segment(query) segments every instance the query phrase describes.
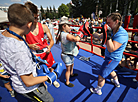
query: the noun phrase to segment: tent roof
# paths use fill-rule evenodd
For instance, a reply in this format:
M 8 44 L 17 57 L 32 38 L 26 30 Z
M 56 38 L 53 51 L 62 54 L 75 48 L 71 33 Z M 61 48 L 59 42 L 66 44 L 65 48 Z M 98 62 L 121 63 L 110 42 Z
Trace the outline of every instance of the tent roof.
M 7 13 L 3 12 L 5 11 L 0 10 L 0 23 L 7 22 L 8 22 Z

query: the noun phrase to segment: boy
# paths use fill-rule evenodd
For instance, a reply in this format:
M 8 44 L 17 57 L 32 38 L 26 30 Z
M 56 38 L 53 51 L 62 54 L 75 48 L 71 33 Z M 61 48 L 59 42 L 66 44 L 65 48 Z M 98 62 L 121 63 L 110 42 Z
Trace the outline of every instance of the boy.
M 37 77 L 36 68 L 36 63 L 33 61 L 31 52 L 30 51 L 23 40 L 25 39 L 21 38 L 26 34 L 29 33 L 32 28 L 32 25 L 34 21 L 34 18 L 31 11 L 24 5 L 20 4 L 13 4 L 9 7 L 8 12 L 8 19 L 10 23 L 10 27 L 0 34 L 0 59 L 2 62 L 8 74 L 9 73 L 11 75 L 12 85 L 15 91 L 29 98 L 33 101 L 36 102 L 40 101 L 47 102 L 53 102 L 54 100 L 52 96 L 50 94 L 46 89 L 46 87 L 41 83 L 48 80 L 48 75 L 42 76 Z

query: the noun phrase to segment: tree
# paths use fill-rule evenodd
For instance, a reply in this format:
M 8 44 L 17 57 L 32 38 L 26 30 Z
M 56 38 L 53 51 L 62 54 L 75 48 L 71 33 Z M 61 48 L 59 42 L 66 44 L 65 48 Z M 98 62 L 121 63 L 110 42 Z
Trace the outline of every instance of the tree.
M 41 15 L 42 19 L 44 19 L 46 15 L 45 14 L 43 7 L 41 6 L 40 12 L 41 10 Z
M 65 16 L 69 16 L 69 10 L 68 6 L 62 3 L 59 7 L 58 10 L 58 16 L 60 17 Z

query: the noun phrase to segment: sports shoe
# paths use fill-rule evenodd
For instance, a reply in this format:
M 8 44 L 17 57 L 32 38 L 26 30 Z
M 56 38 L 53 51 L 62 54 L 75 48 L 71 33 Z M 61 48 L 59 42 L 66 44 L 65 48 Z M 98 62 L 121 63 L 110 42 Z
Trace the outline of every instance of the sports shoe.
M 134 82 L 138 82 L 135 78 L 133 80 Z
M 70 83 L 68 85 L 65 83 L 66 86 L 70 87 L 74 87 L 74 84 Z
M 11 95 L 11 97 L 15 97 L 15 93 L 13 89 L 12 91 L 9 91 L 9 92 Z
M 114 81 L 114 79 L 111 79 L 111 81 L 115 86 L 119 88 L 120 86 L 120 84 L 116 84 Z
M 73 74 L 69 76 L 71 77 L 75 77 L 79 75 L 76 73 Z
M 53 83 L 53 85 L 57 88 L 61 87 L 60 86 L 60 84 L 55 80 Z
M 97 90 L 94 88 L 90 88 L 90 91 L 95 94 L 102 95 L 102 94 L 101 90 Z

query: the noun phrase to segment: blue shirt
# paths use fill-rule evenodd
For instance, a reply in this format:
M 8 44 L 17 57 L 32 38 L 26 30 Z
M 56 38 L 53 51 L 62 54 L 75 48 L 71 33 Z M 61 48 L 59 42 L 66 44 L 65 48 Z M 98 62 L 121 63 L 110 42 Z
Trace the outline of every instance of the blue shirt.
M 122 44 L 118 49 L 113 52 L 110 53 L 106 47 L 105 52 L 105 56 L 111 58 L 113 60 L 120 61 L 122 58 L 123 53 L 126 47 L 128 40 L 128 34 L 126 30 L 121 26 L 116 34 L 115 33 L 114 37 L 112 33 L 111 36 L 113 36 L 112 38 L 112 40 Z

